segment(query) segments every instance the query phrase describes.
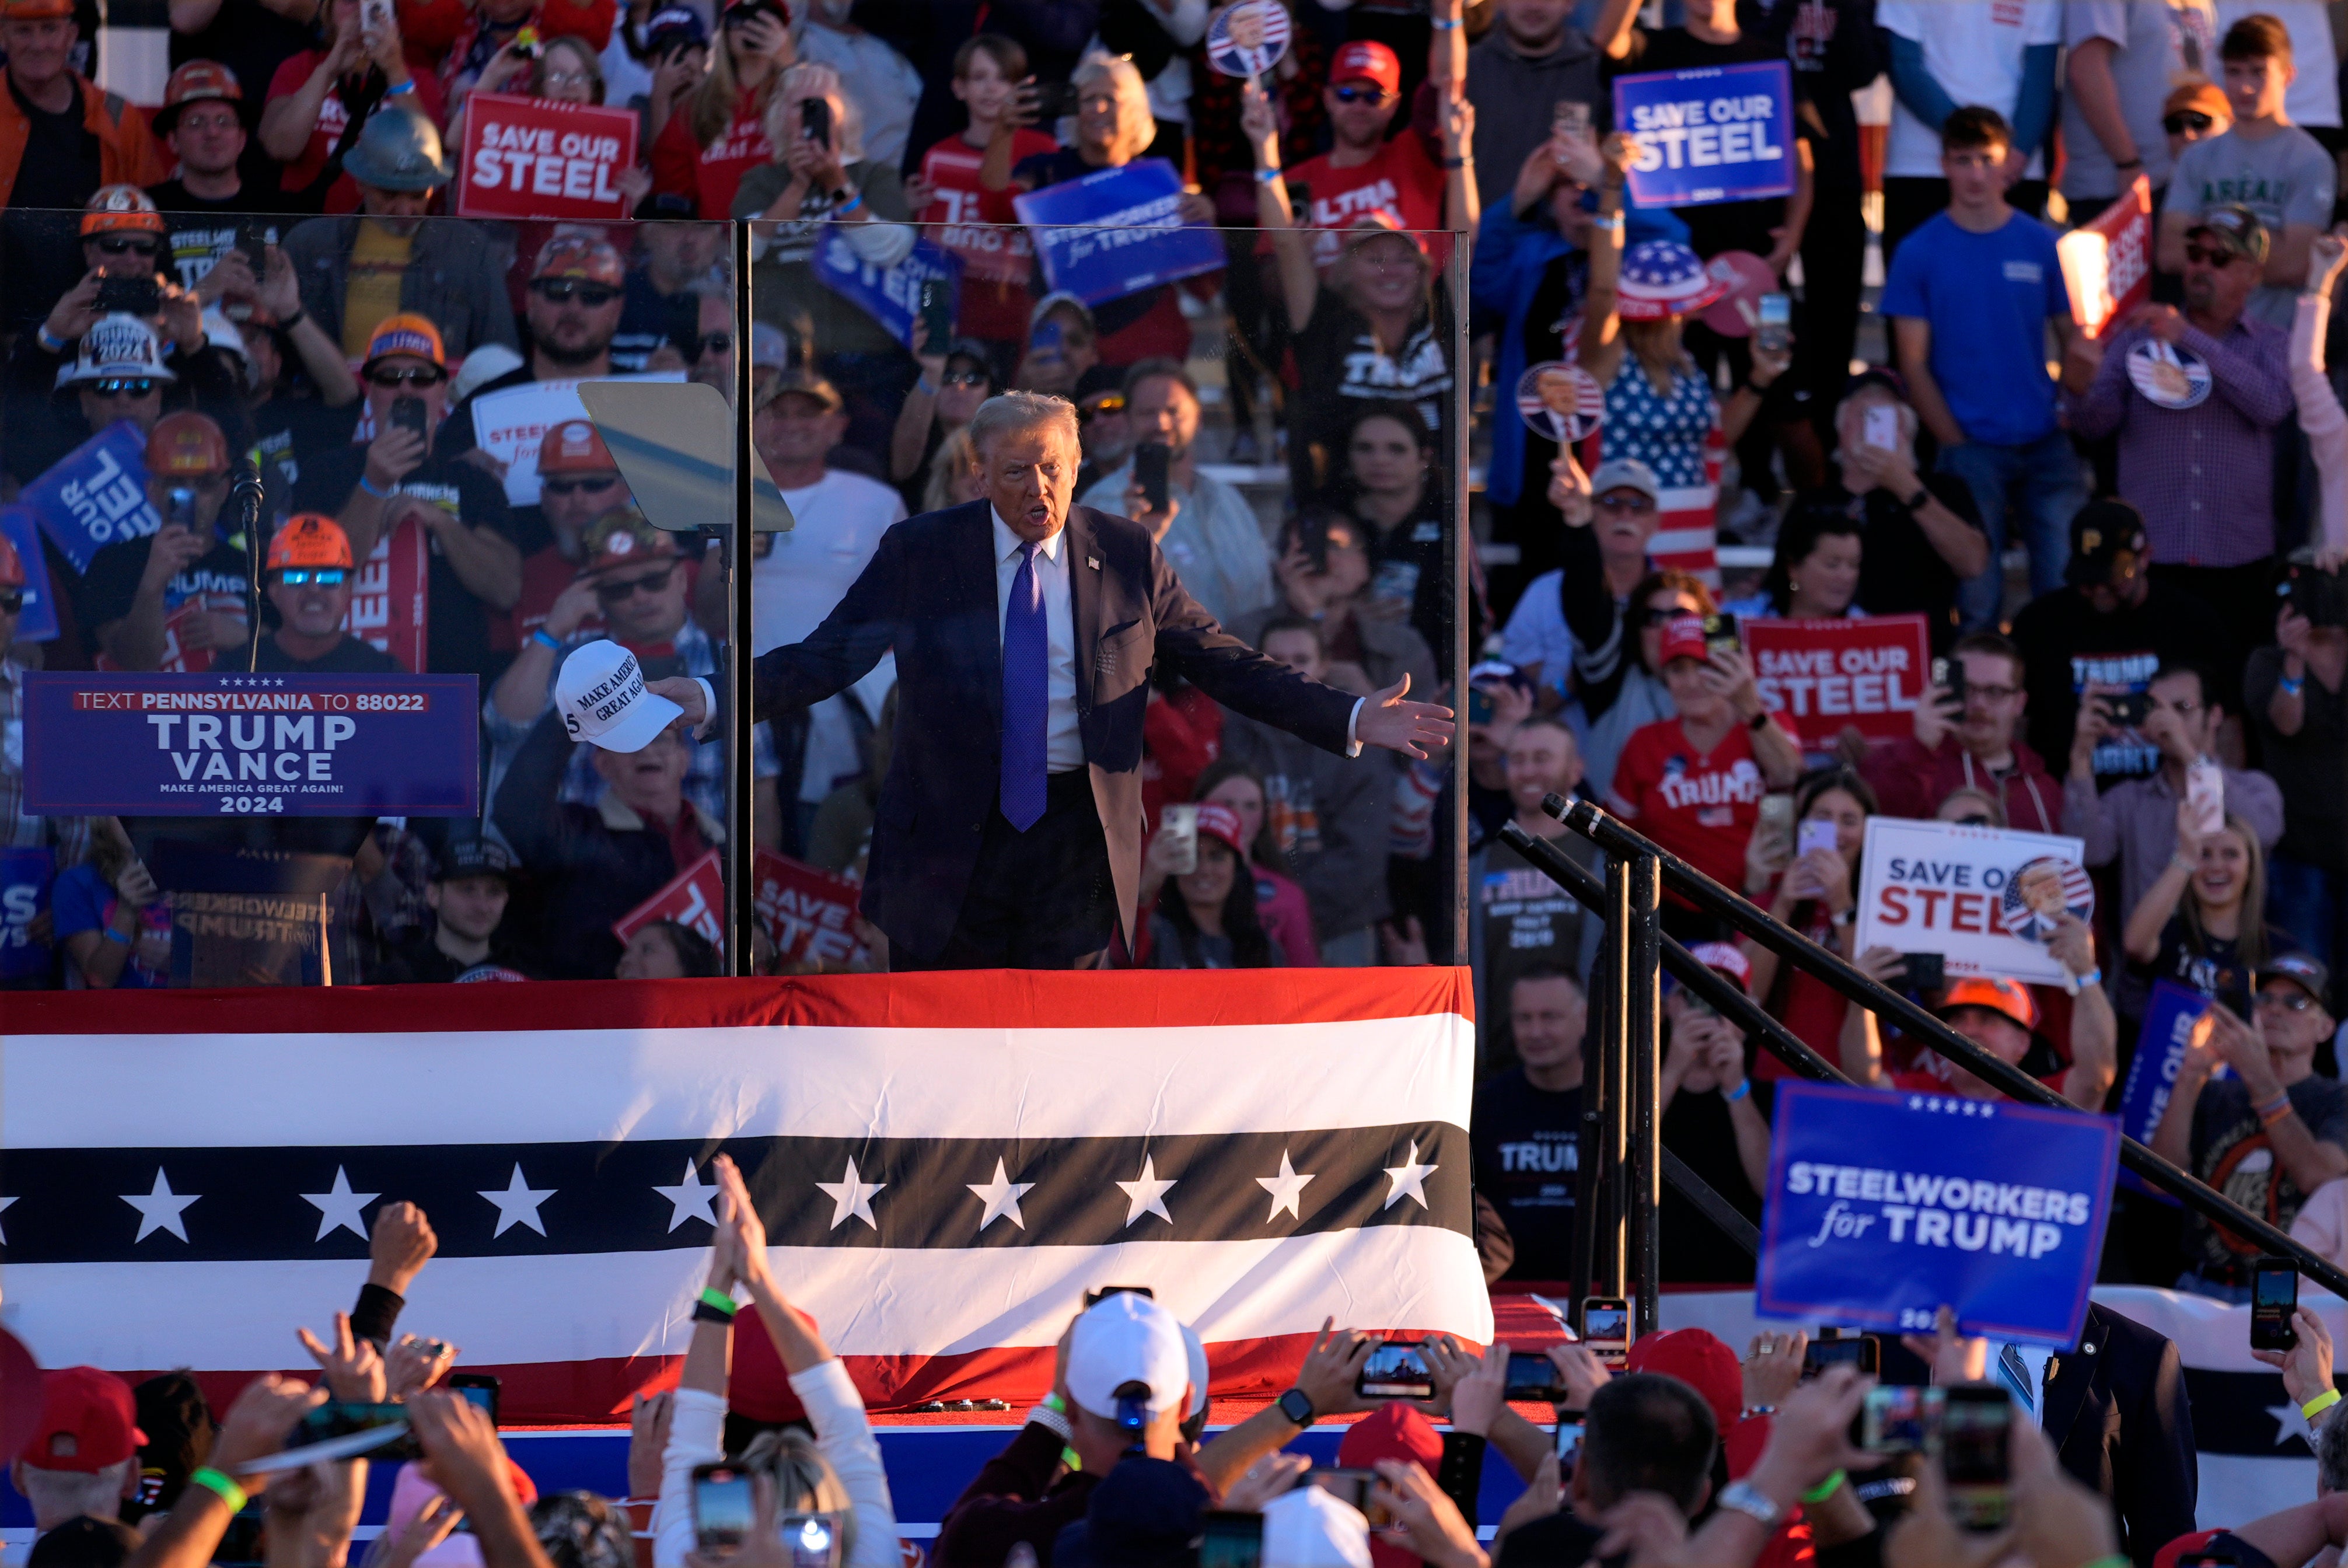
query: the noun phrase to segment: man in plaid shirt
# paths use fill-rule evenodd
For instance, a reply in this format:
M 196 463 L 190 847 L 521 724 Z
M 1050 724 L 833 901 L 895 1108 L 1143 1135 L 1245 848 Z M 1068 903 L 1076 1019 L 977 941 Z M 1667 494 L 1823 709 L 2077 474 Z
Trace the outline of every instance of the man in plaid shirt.
M 2095 368 L 2092 381 L 2073 409 L 2073 431 L 2086 440 L 2117 434 L 2119 493 L 2142 511 L 2155 579 L 2198 595 L 2219 612 L 2241 650 L 2271 642 L 2274 615 L 2273 432 L 2292 412 L 2286 331 L 2243 314 L 2270 253 L 2271 236 L 2258 216 L 2240 205 L 2220 205 L 2207 211 L 2186 236 L 2183 309 L 2149 304 L 2102 341 L 2075 335 L 2069 352 Z M 2215 672 L 2217 692 L 2240 691 L 2240 655 Z

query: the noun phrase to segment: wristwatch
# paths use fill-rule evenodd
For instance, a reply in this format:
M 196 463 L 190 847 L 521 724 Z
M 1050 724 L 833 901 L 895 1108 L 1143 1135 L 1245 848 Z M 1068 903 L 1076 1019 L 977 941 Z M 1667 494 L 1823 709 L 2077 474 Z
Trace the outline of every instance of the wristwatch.
M 1315 1422 L 1316 1413 L 1313 1401 L 1300 1387 L 1292 1387 L 1281 1396 L 1277 1402 L 1277 1407 L 1284 1417 L 1300 1429 L 1310 1428 Z
M 1920 483 L 1918 490 L 1901 503 L 1904 509 L 1911 513 L 1929 502 L 1932 498 L 1929 487 Z
M 1756 1489 L 1741 1480 L 1732 1482 L 1721 1491 L 1716 1499 L 1719 1507 L 1744 1513 L 1767 1529 L 1774 1529 L 1782 1518 L 1783 1511 Z

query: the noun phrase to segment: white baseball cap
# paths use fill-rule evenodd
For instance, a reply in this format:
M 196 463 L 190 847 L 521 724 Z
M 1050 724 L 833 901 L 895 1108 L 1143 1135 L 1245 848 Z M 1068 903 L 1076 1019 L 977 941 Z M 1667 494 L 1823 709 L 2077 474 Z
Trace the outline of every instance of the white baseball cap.
M 1321 1487 L 1307 1481 L 1263 1506 L 1261 1568 L 1372 1568 L 1368 1524 L 1363 1513 Z
M 1194 1418 L 1207 1408 L 1209 1401 L 1210 1368 L 1202 1341 L 1191 1326 L 1185 1324 L 1180 1326 L 1185 1346 L 1187 1371 L 1191 1389 L 1190 1399 L 1185 1410 L 1185 1420 Z
M 605 638 L 583 645 L 572 652 L 558 673 L 555 688 L 556 705 L 572 737 L 615 752 L 629 753 L 640 750 L 683 714 L 677 704 L 647 691 L 644 676 L 633 652 Z
M 1077 1320 L 1070 1342 L 1066 1377 L 1070 1395 L 1080 1408 L 1110 1420 L 1118 1418 L 1118 1390 L 1138 1384 L 1146 1391 L 1138 1396 L 1148 1419 L 1154 1419 L 1180 1405 L 1190 1376 L 1181 1325 L 1155 1301 L 1128 1291 L 1104 1297 Z

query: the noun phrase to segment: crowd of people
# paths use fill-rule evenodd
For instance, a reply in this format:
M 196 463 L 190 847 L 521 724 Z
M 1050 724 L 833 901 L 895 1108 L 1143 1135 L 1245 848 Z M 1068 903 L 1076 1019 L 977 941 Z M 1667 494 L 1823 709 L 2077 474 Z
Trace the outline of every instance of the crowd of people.
M 2348 954 L 2348 821 L 2337 785 L 2348 757 L 2348 418 L 2333 387 L 2339 60 L 2317 5 L 2032 0 L 1984 8 L 1870 0 L 1488 0 L 1294 7 L 1278 62 L 1243 79 L 1209 57 L 1231 19 L 1200 0 L 1012 4 L 196 0 L 173 5 L 170 82 L 151 110 L 94 86 L 88 18 L 68 0 L 2 0 L 0 496 L 19 504 L 0 541 L 0 841 L 14 857 L 0 985 L 108 988 L 190 983 L 158 846 L 232 847 L 327 870 L 337 982 L 684 976 L 726 968 L 707 925 L 628 917 L 726 842 L 727 755 L 681 727 L 625 755 L 573 741 L 553 698 L 572 657 L 615 641 L 652 681 L 719 675 L 729 618 L 718 533 L 646 517 L 594 424 L 553 421 L 527 465 L 487 434 L 500 395 L 623 373 L 751 388 L 752 442 L 797 519 L 753 560 L 752 654 L 806 639 L 904 518 L 979 497 L 973 422 L 1004 391 L 1066 398 L 1080 420 L 1079 501 L 1141 522 L 1191 598 L 1271 659 L 1364 696 L 1400 681 L 1463 710 L 1466 801 L 1447 753 L 1338 755 L 1234 712 L 1161 672 L 1144 715 L 1148 850 L 1116 963 L 1172 968 L 1469 962 L 1479 989 L 1479 1181 L 1516 1238 L 1516 1275 L 1561 1277 L 1596 920 L 1496 837 L 1504 821 L 1588 858 L 1540 802 L 1589 798 L 1885 981 L 1905 983 L 1900 954 L 1851 949 L 1867 820 L 1932 819 L 2079 837 L 2099 897 L 2052 937 L 2070 987 L 1979 978 L 1915 991 L 1958 1028 L 2089 1109 L 2114 1101 L 2157 981 L 2209 996 L 2233 1072 L 2173 1101 L 2160 1136 L 2202 1174 L 2286 1224 L 2348 1167 L 2329 979 Z M 38 817 L 23 810 L 23 675 L 28 670 L 476 675 L 483 760 L 479 819 Z M 1634 201 L 1607 87 L 1623 73 L 1779 60 L 1793 67 L 1797 176 L 1785 197 L 1668 209 Z M 899 737 L 889 666 L 755 731 L 750 818 L 758 849 L 856 880 Z M 449 217 L 471 93 L 623 108 L 642 117 L 623 222 Z M 1797 737 L 1715 614 L 1823 622 L 1921 614 L 1941 669 L 1896 741 Z M 1153 160 L 1179 177 L 1179 221 L 1220 231 L 1220 269 L 1089 301 L 1048 286 L 1022 199 Z M 1753 1209 L 1777 1059 L 1684 998 L 1673 1005 L 1666 1135 L 1731 1202 Z M 1856 1080 L 1990 1091 L 1776 957 L 1678 908 L 1669 923 Z M 2055 239 L 2135 191 L 2150 188 L 2154 302 L 2087 334 Z M 2228 1239 L 2121 1228 L 2133 1275 L 2239 1294 L 2245 1254 Z M 1510 406 L 1530 370 L 1583 377 L 1603 419 L 1577 445 Z M 1740 334 L 1714 304 L 1746 263 L 1793 296 L 1789 331 Z M 1750 1264 L 1699 1216 L 1665 1229 L 1674 1278 L 1737 1278 Z M 943 253 L 957 282 L 899 322 L 838 270 L 902 282 Z M 1772 564 L 1730 596 L 1718 544 L 1767 542 Z M 262 538 L 246 537 L 232 484 L 247 459 L 263 478 Z M 730 222 L 749 223 L 752 320 L 737 321 Z M 2219 820 L 2185 810 L 2189 776 L 2220 781 Z M 866 924 L 851 965 L 887 967 L 887 937 Z M 1466 859 L 1470 910 L 1454 929 L 1451 867 Z

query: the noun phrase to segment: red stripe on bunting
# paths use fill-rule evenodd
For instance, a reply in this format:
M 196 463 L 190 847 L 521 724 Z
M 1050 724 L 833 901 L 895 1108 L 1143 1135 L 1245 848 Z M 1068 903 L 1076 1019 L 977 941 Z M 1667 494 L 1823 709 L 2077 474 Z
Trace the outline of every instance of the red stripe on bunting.
M 755 979 L 556 982 L 365 987 L 18 992 L 11 994 L 5 1027 L 11 1035 L 350 1034 L 797 1026 L 914 1029 L 1167 1027 L 1337 1023 L 1450 1014 L 1473 1021 L 1472 982 L 1466 967 L 1429 966 L 1400 968 L 1073 973 L 1003 970 Z

